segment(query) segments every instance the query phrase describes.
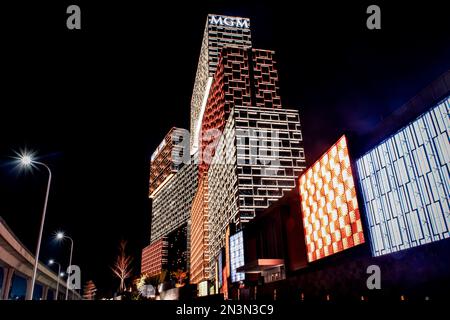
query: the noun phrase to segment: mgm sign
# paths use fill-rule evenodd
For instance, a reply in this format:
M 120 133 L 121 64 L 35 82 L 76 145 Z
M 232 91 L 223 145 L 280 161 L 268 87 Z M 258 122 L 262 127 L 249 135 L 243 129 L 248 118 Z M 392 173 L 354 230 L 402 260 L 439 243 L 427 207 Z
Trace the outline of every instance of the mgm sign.
M 210 15 L 209 18 L 209 23 L 214 25 L 218 25 L 227 27 L 244 28 L 248 29 L 250 26 L 250 20 L 247 18 L 223 16 Z

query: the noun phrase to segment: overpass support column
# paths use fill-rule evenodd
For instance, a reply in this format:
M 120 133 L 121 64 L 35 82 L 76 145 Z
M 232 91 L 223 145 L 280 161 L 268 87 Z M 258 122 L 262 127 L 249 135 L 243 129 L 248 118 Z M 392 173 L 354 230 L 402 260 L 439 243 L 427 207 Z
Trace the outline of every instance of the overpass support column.
M 26 300 L 30 300 L 32 299 L 31 294 L 32 280 L 31 278 L 27 278 L 27 282 L 26 295 Z
M 3 278 L 2 289 L 1 293 L 0 300 L 8 300 L 12 283 L 12 279 L 14 274 L 14 269 L 10 267 L 5 267 L 4 270 Z
M 47 300 L 48 296 L 48 290 L 49 290 L 48 286 L 43 286 L 42 291 L 42 296 L 41 300 Z

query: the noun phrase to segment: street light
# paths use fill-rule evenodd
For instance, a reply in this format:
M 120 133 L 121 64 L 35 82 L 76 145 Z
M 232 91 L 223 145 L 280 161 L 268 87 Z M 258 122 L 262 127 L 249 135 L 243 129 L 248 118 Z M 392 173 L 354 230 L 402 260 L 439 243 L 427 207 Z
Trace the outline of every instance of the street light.
M 41 221 L 38 239 L 35 256 L 35 260 L 34 264 L 32 281 L 31 285 L 30 296 L 27 297 L 28 301 L 33 299 L 34 290 L 36 279 L 39 260 L 40 249 L 41 245 L 42 237 L 45 221 L 47 206 L 50 188 L 52 175 L 50 168 L 45 164 L 41 162 L 37 161 L 33 159 L 33 153 L 24 152 L 24 153 L 18 155 L 17 159 L 18 159 L 22 168 L 26 168 L 35 167 L 39 165 L 45 167 L 48 172 L 48 180 L 43 211 Z
M 23 155 L 21 161 L 24 166 L 28 166 L 29 165 L 32 163 L 32 157 L 29 155 Z
M 63 274 L 61 271 L 61 267 L 60 263 L 56 262 L 54 259 L 50 259 L 48 264 L 51 266 L 51 265 L 56 264 L 58 265 L 57 283 L 56 292 L 56 296 L 55 300 L 58 300 L 59 292 L 59 286 L 60 278 L 61 274 Z
M 65 300 L 68 300 L 69 280 L 69 275 L 71 274 L 72 268 L 72 264 L 73 246 L 73 239 L 65 234 L 66 233 L 59 231 L 61 232 L 57 232 L 56 237 L 57 240 L 69 239 L 71 242 L 70 256 L 69 260 L 68 275 L 66 283 L 66 295 Z

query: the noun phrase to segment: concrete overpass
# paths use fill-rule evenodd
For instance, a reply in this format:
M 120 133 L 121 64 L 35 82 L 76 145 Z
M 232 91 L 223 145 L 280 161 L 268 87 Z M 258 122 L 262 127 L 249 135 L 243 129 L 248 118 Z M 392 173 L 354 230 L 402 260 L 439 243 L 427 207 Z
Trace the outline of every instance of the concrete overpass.
M 26 280 L 26 297 L 29 297 L 31 293 L 31 286 L 33 271 L 35 260 L 34 256 L 20 241 L 6 224 L 4 220 L 0 216 L 0 273 L 3 268 L 3 279 L 0 283 L 0 300 L 6 300 L 10 299 L 10 293 L 13 283 L 14 276 L 20 277 Z M 44 264 L 39 263 L 36 281 L 42 288 L 41 295 L 41 300 L 47 300 L 49 298 L 49 292 L 52 291 L 54 299 L 56 296 L 57 279 L 58 275 Z M 64 279 L 60 279 L 59 290 L 59 298 L 65 297 L 66 287 Z M 80 294 L 76 293 L 69 293 L 69 297 L 77 300 L 81 299 Z

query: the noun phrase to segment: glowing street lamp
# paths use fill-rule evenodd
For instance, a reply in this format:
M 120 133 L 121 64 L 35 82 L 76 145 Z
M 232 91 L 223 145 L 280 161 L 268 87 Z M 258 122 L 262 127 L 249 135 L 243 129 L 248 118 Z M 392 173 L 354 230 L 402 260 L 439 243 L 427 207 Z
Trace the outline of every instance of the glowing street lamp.
M 36 279 L 39 260 L 40 249 L 41 245 L 42 237 L 45 221 L 47 206 L 50 188 L 52 175 L 50 168 L 45 164 L 41 162 L 37 161 L 33 158 L 34 153 L 29 153 L 25 151 L 25 152 L 21 154 L 17 154 L 16 158 L 19 162 L 19 164 L 22 168 L 27 169 L 39 166 L 42 166 L 46 168 L 48 172 L 48 180 L 43 211 L 41 221 L 37 245 L 35 254 L 35 258 L 33 272 L 30 294 L 27 299 L 32 301 Z
M 22 165 L 27 166 L 29 166 L 32 162 L 32 157 L 29 155 L 22 155 L 21 161 Z
M 56 233 L 56 239 L 61 241 L 65 239 L 67 239 L 71 241 L 71 246 L 70 253 L 68 273 L 70 274 L 72 270 L 71 268 L 72 264 L 73 248 L 73 239 L 65 234 L 65 233 L 60 231 Z M 66 286 L 66 295 L 65 300 L 68 300 L 69 285 L 68 280 L 69 282 L 69 277 L 67 277 Z
M 61 265 L 53 259 L 50 259 L 48 263 L 50 266 L 56 264 L 58 265 L 57 283 L 56 291 L 56 295 L 55 300 L 58 300 L 59 292 L 59 287 L 60 277 L 62 277 L 64 273 L 61 272 Z

